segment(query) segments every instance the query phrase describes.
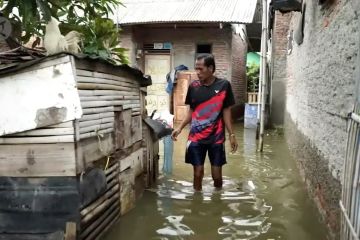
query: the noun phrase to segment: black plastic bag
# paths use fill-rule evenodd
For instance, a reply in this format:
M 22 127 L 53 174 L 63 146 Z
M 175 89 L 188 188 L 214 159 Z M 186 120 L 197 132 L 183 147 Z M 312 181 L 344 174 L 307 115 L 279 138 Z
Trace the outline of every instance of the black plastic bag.
M 172 135 L 171 134 L 173 130 L 168 124 L 160 120 L 155 120 L 149 117 L 144 120 L 147 125 L 152 129 L 156 138 L 156 139 L 160 139 L 166 136 Z

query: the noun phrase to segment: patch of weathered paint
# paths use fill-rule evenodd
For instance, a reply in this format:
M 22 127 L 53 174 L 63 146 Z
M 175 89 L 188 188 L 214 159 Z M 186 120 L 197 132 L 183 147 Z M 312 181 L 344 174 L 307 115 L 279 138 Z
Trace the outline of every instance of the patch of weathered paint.
M 21 173 L 25 173 L 24 172 L 28 171 L 28 168 L 21 168 L 17 170 Z
M 79 212 L 79 195 L 77 187 L 77 181 L 76 177 L 62 177 L 40 178 L 31 178 L 31 182 L 29 178 L 0 177 L 0 186 L 2 190 L 2 196 L 0 199 L 0 207 L 2 210 L 0 213 L 0 237 L 2 233 L 13 234 L 33 233 L 35 235 L 59 231 L 63 231 L 66 223 L 70 221 L 78 223 L 80 219 Z
M 49 125 L 55 123 L 59 122 L 57 123 L 63 122 L 66 118 L 67 112 L 67 108 L 63 107 L 59 108 L 55 107 L 49 107 L 51 108 L 42 109 L 38 109 L 37 111 L 35 120 L 36 124 L 37 127 L 41 127 Z
M 60 75 L 61 75 L 61 71 L 54 66 L 53 72 L 53 76 L 54 78 Z
M 84 173 L 82 174 L 79 180 L 80 199 L 81 207 L 84 207 L 102 195 L 106 191 L 107 185 L 105 172 L 101 169 L 97 168 L 91 168 L 93 169 L 89 169 Z
M 24 72 L 18 73 L 1 78 L 0 83 L 1 94 L 0 95 L 0 107 L 2 110 L 0 113 L 0 135 L 6 135 L 34 129 L 40 126 L 51 125 L 74 120 L 82 117 L 82 110 L 79 95 L 76 85 L 75 77 L 73 71 L 73 67 L 69 58 L 69 62 L 60 64 L 54 60 L 55 69 L 60 72 L 54 77 L 54 66 L 47 67 L 36 69 L 36 66 L 32 67 L 35 69 Z
M 30 165 L 34 165 L 36 163 L 35 158 L 34 151 L 29 149 L 27 153 L 27 163 Z
M 130 168 L 120 173 L 119 179 L 120 183 L 120 193 L 121 211 L 121 215 L 123 215 L 128 212 L 135 207 L 135 174 L 134 169 Z
M 46 184 L 47 179 L 45 178 L 28 178 L 27 181 L 29 184 L 37 185 L 41 185 L 42 186 Z
M 0 240 L 63 240 L 64 238 L 64 232 L 62 231 L 58 231 L 58 232 L 42 234 L 35 234 L 37 235 L 31 234 L 0 234 Z

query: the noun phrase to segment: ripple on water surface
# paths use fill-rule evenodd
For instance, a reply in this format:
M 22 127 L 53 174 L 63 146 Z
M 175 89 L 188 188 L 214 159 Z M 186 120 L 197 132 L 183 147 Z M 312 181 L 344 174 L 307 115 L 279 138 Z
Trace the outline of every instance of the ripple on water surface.
M 202 192 L 194 192 L 192 185 L 192 167 L 184 163 L 184 157 L 186 142 L 186 131 L 182 134 L 175 145 L 173 174 L 168 177 L 161 177 L 155 187 L 146 191 L 134 210 L 122 217 L 119 222 L 103 240 L 145 240 L 149 239 L 176 240 L 183 239 L 188 240 L 244 240 L 248 239 L 267 240 L 327 240 L 324 226 L 319 222 L 315 207 L 309 199 L 296 167 L 295 162 L 291 157 L 283 137 L 274 135 L 266 136 L 264 148 L 264 152 L 260 153 L 256 151 L 255 131 L 236 126 L 236 134 L 239 144 L 238 152 L 231 154 L 227 154 L 227 163 L 223 169 L 224 181 L 223 190 L 216 190 L 210 177 L 209 161 L 206 159 L 205 174 Z M 225 149 L 229 149 L 228 142 Z
M 252 239 L 261 234 L 267 232 L 271 225 L 268 221 L 268 213 L 272 210 L 271 206 L 266 205 L 265 201 L 256 196 L 256 186 L 252 181 L 238 182 L 228 178 L 224 178 L 224 186 L 222 190 L 217 190 L 213 187 L 211 178 L 205 178 L 203 182 L 203 188 L 202 192 L 194 192 L 191 182 L 186 181 L 163 178 L 157 189 L 152 189 L 148 191 L 156 193 L 158 197 L 157 204 L 158 210 L 164 217 L 164 225 L 155 232 L 160 235 L 158 239 L 186 239 L 197 234 L 202 235 L 199 225 L 215 223 L 212 228 L 213 234 L 218 236 L 222 239 Z M 172 203 L 171 215 L 167 215 L 169 199 Z

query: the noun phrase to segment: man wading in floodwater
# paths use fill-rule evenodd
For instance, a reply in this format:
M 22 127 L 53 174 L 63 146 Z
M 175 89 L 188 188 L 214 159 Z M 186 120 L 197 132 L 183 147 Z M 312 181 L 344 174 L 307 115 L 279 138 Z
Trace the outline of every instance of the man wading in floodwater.
M 202 181 L 204 173 L 204 164 L 207 151 L 211 164 L 211 171 L 214 182 L 214 187 L 221 188 L 223 183 L 222 176 L 222 167 L 226 162 L 226 158 L 224 145 L 225 139 L 225 131 L 224 124 L 228 131 L 232 152 L 236 151 L 238 146 L 232 126 L 231 117 L 231 107 L 235 102 L 231 86 L 227 80 L 217 78 L 213 75 L 215 71 L 215 61 L 213 55 L 209 54 L 202 54 L 197 57 L 195 65 L 195 69 L 197 73 L 199 80 L 192 82 L 189 86 L 185 102 L 190 108 L 185 118 L 179 127 L 172 134 L 172 138 L 175 142 L 178 136 L 186 125 L 191 122 L 191 127 L 188 140 L 185 162 L 193 165 L 194 175 L 193 186 L 196 191 L 202 190 Z

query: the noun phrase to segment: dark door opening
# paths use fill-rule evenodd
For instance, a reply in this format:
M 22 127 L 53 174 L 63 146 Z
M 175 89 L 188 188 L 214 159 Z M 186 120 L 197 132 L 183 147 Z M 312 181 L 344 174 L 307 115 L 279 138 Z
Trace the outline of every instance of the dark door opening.
M 196 55 L 204 53 L 209 53 L 209 55 L 212 51 L 212 45 L 210 44 L 197 44 L 196 53 Z

